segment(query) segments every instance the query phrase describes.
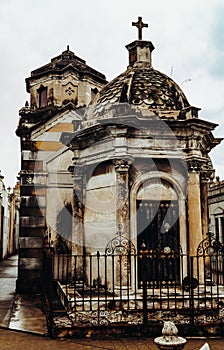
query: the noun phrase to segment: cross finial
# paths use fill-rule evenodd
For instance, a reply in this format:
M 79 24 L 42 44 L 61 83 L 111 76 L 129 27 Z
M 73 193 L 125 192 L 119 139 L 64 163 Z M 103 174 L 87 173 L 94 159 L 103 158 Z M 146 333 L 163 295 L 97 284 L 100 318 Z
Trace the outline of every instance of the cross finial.
M 138 29 L 138 40 L 142 40 L 142 31 L 143 27 L 148 27 L 148 24 L 143 23 L 142 18 L 143 17 L 138 17 L 138 22 L 132 22 L 132 26 L 136 26 Z

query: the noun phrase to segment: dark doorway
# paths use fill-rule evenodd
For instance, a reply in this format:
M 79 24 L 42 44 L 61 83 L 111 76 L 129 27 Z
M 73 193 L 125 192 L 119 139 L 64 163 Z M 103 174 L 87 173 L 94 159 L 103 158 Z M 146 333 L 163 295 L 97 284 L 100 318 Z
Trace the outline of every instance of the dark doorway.
M 137 226 L 138 234 L 137 239 L 138 251 L 141 252 L 143 247 L 147 253 L 147 258 L 145 270 L 147 275 L 146 279 L 150 282 L 172 282 L 179 283 L 180 278 L 179 259 L 179 232 L 178 209 L 178 201 L 169 201 L 137 200 Z M 140 258 L 138 270 L 139 280 L 140 282 L 142 279 L 142 268 Z

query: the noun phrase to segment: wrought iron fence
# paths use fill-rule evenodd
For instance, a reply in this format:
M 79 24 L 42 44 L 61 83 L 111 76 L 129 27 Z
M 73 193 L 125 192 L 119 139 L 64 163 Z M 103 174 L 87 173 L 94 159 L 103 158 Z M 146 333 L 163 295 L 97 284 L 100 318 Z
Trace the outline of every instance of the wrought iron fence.
M 147 250 L 144 245 L 137 251 L 133 243 L 121 236 L 116 238 L 109 243 L 104 252 L 98 252 L 90 254 L 71 255 L 54 253 L 53 260 L 53 278 L 58 284 L 58 292 L 72 322 L 75 327 L 83 327 L 125 325 L 140 325 L 145 326 L 162 324 L 164 320 L 172 320 L 178 325 L 188 325 L 192 327 L 198 325 L 224 324 L 224 252 L 222 244 L 216 240 L 211 233 L 207 238 L 199 244 L 196 257 L 183 253 L 181 247 L 162 246 L 158 249 Z

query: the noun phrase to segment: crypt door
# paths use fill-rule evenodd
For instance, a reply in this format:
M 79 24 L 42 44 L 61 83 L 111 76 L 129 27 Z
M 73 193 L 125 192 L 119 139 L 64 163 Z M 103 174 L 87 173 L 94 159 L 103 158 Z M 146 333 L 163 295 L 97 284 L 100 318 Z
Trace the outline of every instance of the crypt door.
M 137 200 L 137 243 L 139 255 L 140 256 L 144 249 L 147 253 L 147 259 L 145 263 L 144 272 L 145 277 L 143 277 L 142 263 L 142 259 L 139 257 L 138 265 L 138 280 L 140 284 L 143 278 L 155 286 L 161 282 L 167 282 L 173 284 L 179 284 L 180 278 L 179 233 L 178 206 L 178 200 Z

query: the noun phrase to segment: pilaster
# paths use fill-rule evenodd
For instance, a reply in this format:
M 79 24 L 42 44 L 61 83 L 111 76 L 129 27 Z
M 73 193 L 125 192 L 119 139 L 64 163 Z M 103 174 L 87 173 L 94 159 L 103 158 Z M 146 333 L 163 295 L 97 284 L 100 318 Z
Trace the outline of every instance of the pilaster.
M 84 244 L 85 246 L 84 240 L 83 223 L 84 209 L 83 198 L 84 200 L 83 188 L 84 190 L 83 183 L 83 167 L 79 165 L 76 165 L 69 169 L 72 170 L 74 182 L 73 193 L 73 222 L 72 245 L 72 254 L 83 254 L 84 250 Z
M 122 235 L 128 238 L 129 238 L 129 186 L 128 188 L 129 182 L 129 171 L 130 163 L 128 160 L 120 159 L 114 159 L 113 163 L 115 167 L 116 175 L 116 232 L 121 231 Z
M 200 174 L 201 164 L 197 161 L 189 161 L 188 164 L 189 173 L 188 176 L 188 213 L 189 235 L 189 251 L 191 256 L 195 256 L 197 254 L 197 250 L 199 243 L 203 240 L 202 231 L 202 226 L 201 203 L 201 197 Z

